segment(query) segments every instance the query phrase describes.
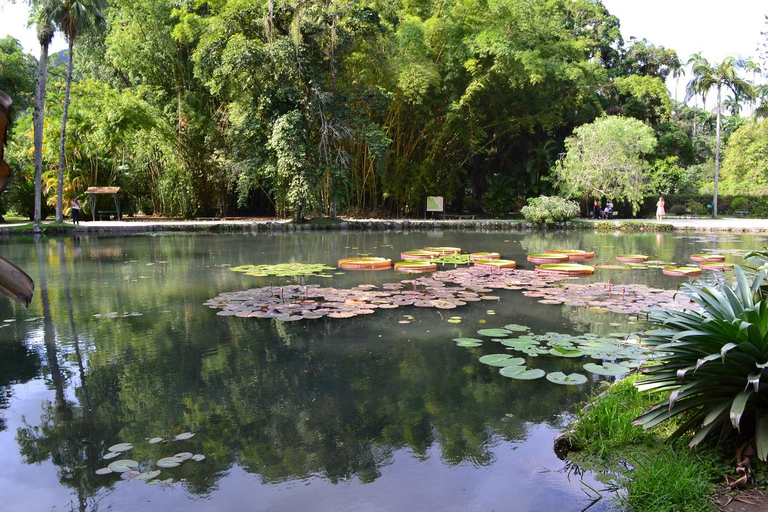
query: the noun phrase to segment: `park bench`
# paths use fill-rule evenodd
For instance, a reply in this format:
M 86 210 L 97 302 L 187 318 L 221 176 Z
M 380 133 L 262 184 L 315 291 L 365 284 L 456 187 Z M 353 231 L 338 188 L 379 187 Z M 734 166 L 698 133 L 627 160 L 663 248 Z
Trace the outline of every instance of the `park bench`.
M 748 216 L 749 212 L 747 211 L 736 211 L 735 213 L 737 216 L 746 217 Z
M 100 221 L 105 219 L 103 218 L 106 217 L 106 220 L 110 220 L 113 215 L 116 219 L 117 217 L 117 211 L 109 210 L 101 210 L 97 212 Z
M 451 220 L 474 220 L 476 217 L 476 215 L 470 214 L 444 214 L 444 219 Z

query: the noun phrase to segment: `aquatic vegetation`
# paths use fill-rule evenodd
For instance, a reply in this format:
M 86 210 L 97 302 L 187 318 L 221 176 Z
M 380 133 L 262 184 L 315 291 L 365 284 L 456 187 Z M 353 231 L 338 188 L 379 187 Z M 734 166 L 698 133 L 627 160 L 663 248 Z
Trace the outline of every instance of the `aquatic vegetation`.
M 301 263 L 280 263 L 282 264 L 244 265 L 229 268 L 230 271 L 242 273 L 246 275 L 257 277 L 265 277 L 269 276 L 284 277 L 303 276 L 316 275 L 322 277 L 332 277 L 323 272 L 330 270 L 335 270 L 335 268 L 323 264 Z
M 729 264 L 717 262 L 703 262 L 698 265 L 701 270 L 716 271 L 732 271 L 734 267 L 732 264 Z
M 569 259 L 568 255 L 562 254 L 554 254 L 544 253 L 542 254 L 531 254 L 527 256 L 527 261 L 533 263 L 542 263 L 544 264 L 561 263 L 567 262 Z
M 419 273 L 437 271 L 437 264 L 432 261 L 415 259 L 408 261 L 395 263 L 394 270 L 402 272 Z
M 623 254 L 615 256 L 615 260 L 622 262 L 630 262 L 634 263 L 647 262 L 650 256 L 638 254 Z
M 717 254 L 694 254 L 690 256 L 691 261 L 698 262 L 722 262 L 725 260 L 725 256 Z
M 392 264 L 391 260 L 389 259 L 378 257 L 357 257 L 355 258 L 346 258 L 338 260 L 338 267 L 345 270 L 385 270 L 391 268 Z
M 562 254 L 568 256 L 568 261 L 582 261 L 594 259 L 595 253 L 591 251 L 577 250 L 548 250 L 545 254 Z
M 405 260 L 414 259 L 431 259 L 436 257 L 440 254 L 438 252 L 422 250 L 413 250 L 401 253 L 401 259 Z
M 508 269 L 512 269 L 516 268 L 516 262 L 512 260 L 492 259 L 494 260 L 483 260 L 479 259 L 474 261 L 474 266 L 476 267 L 502 269 L 500 268 Z
M 664 267 L 662 271 L 664 275 L 679 277 L 688 277 L 697 276 L 701 275 L 701 269 L 697 267 Z
M 461 248 L 453 247 L 426 247 L 421 250 L 423 251 L 434 252 L 441 256 L 452 254 L 461 254 L 462 251 Z
M 471 260 L 487 260 L 500 259 L 500 254 L 495 252 L 474 252 L 469 255 Z
M 543 264 L 535 267 L 535 271 L 538 273 L 573 276 L 586 276 L 594 273 L 594 267 L 585 265 L 575 264 L 565 264 L 554 263 L 550 264 Z

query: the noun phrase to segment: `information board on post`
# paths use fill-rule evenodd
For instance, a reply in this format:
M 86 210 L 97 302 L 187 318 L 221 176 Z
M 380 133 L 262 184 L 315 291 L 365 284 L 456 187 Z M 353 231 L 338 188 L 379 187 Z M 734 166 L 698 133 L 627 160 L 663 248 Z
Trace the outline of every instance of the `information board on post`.
M 444 212 L 444 201 L 442 196 L 427 196 L 426 209 L 427 212 Z

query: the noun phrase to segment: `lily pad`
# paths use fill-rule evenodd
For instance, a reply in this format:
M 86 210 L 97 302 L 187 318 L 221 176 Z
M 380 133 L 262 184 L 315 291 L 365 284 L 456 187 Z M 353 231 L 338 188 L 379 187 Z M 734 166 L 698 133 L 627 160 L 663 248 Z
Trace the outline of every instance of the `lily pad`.
M 473 338 L 457 338 L 453 340 L 458 346 L 463 347 L 477 347 L 482 345 L 482 340 L 477 339 Z
M 111 452 L 122 452 L 127 451 L 133 448 L 133 445 L 130 443 L 120 443 L 109 447 L 108 450 Z
M 231 267 L 229 271 L 237 272 L 256 277 L 263 277 L 270 276 L 285 277 L 315 275 L 320 274 L 327 270 L 335 270 L 335 268 L 322 264 L 288 263 L 280 263 L 282 264 L 264 265 L 244 265 L 236 267 Z
M 121 473 L 138 468 L 139 463 L 133 460 L 126 459 L 122 459 L 111 463 L 107 466 L 112 472 Z
M 521 332 L 528 331 L 530 327 L 517 324 L 508 324 L 504 326 L 504 329 L 515 332 Z
M 182 452 L 174 455 L 173 457 L 180 459 L 183 461 L 190 459 L 194 455 L 190 452 Z
M 137 477 L 141 474 L 141 472 L 134 470 L 128 470 L 130 471 L 123 472 L 120 476 L 121 478 L 125 480 L 129 480 L 133 479 Z
M 107 467 L 103 468 L 101 468 L 96 470 L 95 473 L 98 475 L 103 475 L 112 473 L 112 470 Z
M 161 437 L 154 437 L 148 440 L 149 445 L 150 444 L 156 444 L 165 441 L 165 439 Z
M 192 438 L 192 437 L 196 434 L 188 432 L 184 432 L 186 433 L 182 433 L 175 436 L 174 440 L 178 441 Z
M 567 375 L 561 372 L 554 372 L 546 375 L 547 380 L 554 383 L 564 385 L 578 385 L 586 383 L 588 379 L 585 375 L 576 373 L 572 373 Z
M 143 472 L 133 478 L 136 480 L 140 480 L 145 481 L 155 478 L 161 474 L 161 470 L 152 470 L 154 471 Z
M 518 357 L 514 357 L 508 354 L 490 354 L 481 357 L 479 360 L 481 363 L 496 367 L 517 366 L 523 365 L 526 361 L 522 358 Z
M 206 457 L 204 455 L 200 454 L 196 454 L 191 457 L 191 460 L 198 462 L 205 460 Z
M 609 362 L 605 362 L 601 365 L 593 363 L 588 363 L 582 366 L 584 369 L 592 373 L 604 376 L 616 376 L 628 373 L 630 370 L 627 366 Z
M 559 346 L 550 349 L 549 353 L 554 356 L 570 358 L 576 358 L 581 357 L 585 354 L 583 352 L 577 349 L 567 348 Z
M 121 452 L 109 452 L 103 456 L 104 461 L 105 460 L 109 460 L 117 457 L 121 455 Z
M 546 371 L 539 369 L 527 369 L 523 366 L 508 366 L 500 369 L 500 374 L 506 377 L 518 380 L 534 380 L 546 376 Z
M 506 337 L 510 334 L 510 330 L 495 328 L 493 329 L 482 329 L 477 331 L 477 333 L 483 336 L 496 337 Z
M 166 457 L 158 460 L 156 463 L 157 466 L 163 468 L 172 468 L 176 467 L 180 465 L 185 461 L 176 457 Z

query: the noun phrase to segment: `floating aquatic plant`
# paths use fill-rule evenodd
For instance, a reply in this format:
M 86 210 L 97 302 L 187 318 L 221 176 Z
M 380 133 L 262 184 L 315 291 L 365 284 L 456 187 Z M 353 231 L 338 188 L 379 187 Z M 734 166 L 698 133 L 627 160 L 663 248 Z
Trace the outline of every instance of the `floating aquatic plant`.
M 459 254 L 462 252 L 460 248 L 454 247 L 426 247 L 421 250 L 425 251 L 437 253 L 438 255 Z
M 584 276 L 594 274 L 594 267 L 585 265 L 575 264 L 564 264 L 554 263 L 552 264 L 546 264 L 538 265 L 535 269 L 536 272 L 546 274 L 558 274 L 570 276 Z
M 558 384 L 567 385 L 580 385 L 585 383 L 589 380 L 585 375 L 577 373 L 573 373 L 566 375 L 561 372 L 551 372 L 546 375 L 547 380 L 554 383 Z
M 568 255 L 562 254 L 557 254 L 545 253 L 543 254 L 532 254 L 527 256 L 527 261 L 533 263 L 560 263 L 567 262 L 569 259 Z
M 691 261 L 698 262 L 722 262 L 725 260 L 725 256 L 718 254 L 694 254 L 690 256 Z
M 389 259 L 378 257 L 357 257 L 355 258 L 346 258 L 338 260 L 338 267 L 347 270 L 385 270 L 391 268 L 392 264 L 391 260 Z
M 689 277 L 701 275 L 702 269 L 695 267 L 664 267 L 662 271 L 664 275 L 680 277 Z
M 636 254 L 622 254 L 615 257 L 616 260 L 622 262 L 634 262 L 632 263 L 646 262 L 650 257 L 646 255 Z
M 494 259 L 478 259 L 474 260 L 474 267 L 494 269 L 512 269 L 516 268 L 516 262 L 512 260 Z
M 524 358 L 517 357 L 507 354 L 490 354 L 481 357 L 479 360 L 481 363 L 496 367 L 517 366 L 523 365 L 525 362 Z
M 545 254 L 563 254 L 568 256 L 568 261 L 581 261 L 594 259 L 595 253 L 591 251 L 577 250 L 548 250 Z
M 394 267 L 396 271 L 414 273 L 432 272 L 437 270 L 437 264 L 430 260 L 421 260 L 416 259 L 407 261 L 395 263 Z
M 269 276 L 284 277 L 304 276 L 315 275 L 321 277 L 332 277 L 322 273 L 329 270 L 335 270 L 335 268 L 323 264 L 315 263 L 281 263 L 279 264 L 243 265 L 236 267 L 230 267 L 230 271 L 242 273 L 246 275 L 257 277 L 265 277 Z
M 440 254 L 434 251 L 418 250 L 413 250 L 401 253 L 401 259 L 405 260 L 416 259 L 431 259 L 436 257 Z

